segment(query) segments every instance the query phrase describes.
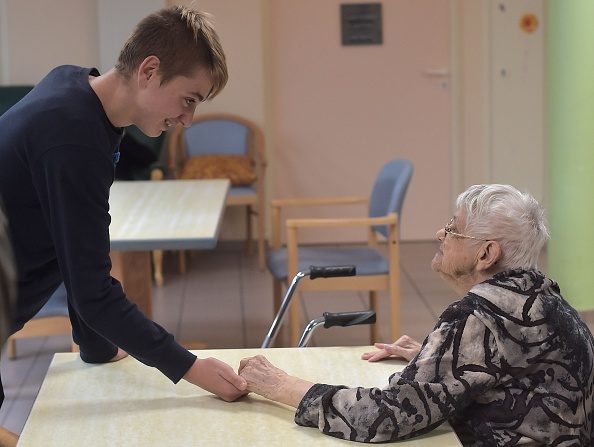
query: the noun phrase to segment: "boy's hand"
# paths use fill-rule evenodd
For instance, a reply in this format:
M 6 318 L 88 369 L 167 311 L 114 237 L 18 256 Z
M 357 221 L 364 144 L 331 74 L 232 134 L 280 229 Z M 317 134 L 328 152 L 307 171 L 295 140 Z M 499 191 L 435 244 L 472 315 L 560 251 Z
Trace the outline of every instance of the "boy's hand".
M 197 359 L 184 377 L 184 379 L 218 396 L 228 402 L 233 401 L 246 394 L 247 394 L 247 384 L 245 380 L 235 373 L 233 369 L 225 363 L 215 358 L 207 358 L 205 359 Z

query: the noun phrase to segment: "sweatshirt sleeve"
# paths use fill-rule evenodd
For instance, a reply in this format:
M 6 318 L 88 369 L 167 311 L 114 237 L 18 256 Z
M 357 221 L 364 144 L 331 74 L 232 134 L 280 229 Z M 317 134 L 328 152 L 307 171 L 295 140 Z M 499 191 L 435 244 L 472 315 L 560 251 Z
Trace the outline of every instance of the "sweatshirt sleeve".
M 454 414 L 469 405 L 475 397 L 496 384 L 498 379 L 495 369 L 489 366 L 497 348 L 493 334 L 475 317 L 464 313 L 451 306 L 442 316 L 433 332 L 426 338 L 418 355 L 402 372 L 391 376 L 387 388 L 350 388 L 320 384 L 314 385 L 302 399 L 295 416 L 296 423 L 303 426 L 318 427 L 324 434 L 354 441 L 374 443 L 399 440 L 425 433 L 437 427 Z
M 80 344 L 81 358 L 88 362 L 106 362 L 114 355 L 118 346 L 145 364 L 157 368 L 174 382 L 179 381 L 191 366 L 196 357 L 175 342 L 173 336 L 148 318 L 126 297 L 120 284 L 109 275 L 111 270 L 109 226 L 111 219 L 109 212 L 109 189 L 113 180 L 114 167 L 108 154 L 92 148 L 71 145 L 49 149 L 30 164 L 33 180 L 54 245 L 60 269 L 68 294 L 70 311 L 76 314 L 71 316 L 75 341 Z

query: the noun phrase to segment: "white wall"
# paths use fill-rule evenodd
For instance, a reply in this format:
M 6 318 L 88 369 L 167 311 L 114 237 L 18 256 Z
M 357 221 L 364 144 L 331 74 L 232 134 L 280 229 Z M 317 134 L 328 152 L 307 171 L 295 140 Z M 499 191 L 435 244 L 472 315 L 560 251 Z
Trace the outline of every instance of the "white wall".
M 124 43 L 127 39 L 138 22 L 147 15 L 159 9 L 165 7 L 165 0 L 97 0 L 98 31 L 99 53 L 100 58 L 99 69 L 102 74 L 112 68 L 115 64 L 120 51 Z
M 5 84 L 9 76 L 8 69 L 8 65 L 7 61 L 9 49 L 8 42 L 8 27 L 7 4 L 7 0 L 0 0 L 0 85 Z
M 0 11 L 3 15 L 0 24 L 4 25 L 0 35 L 3 39 L 2 46 L 2 83 L 7 84 L 35 84 L 57 65 L 66 64 L 73 64 L 85 66 L 93 66 L 98 64 L 99 54 L 97 15 L 97 0 L 63 0 L 41 1 L 3 0 L 3 6 Z
M 229 74 L 229 81 L 223 92 L 211 102 L 199 106 L 197 113 L 225 112 L 242 115 L 262 126 L 265 126 L 265 104 L 264 85 L 265 79 L 263 45 L 263 0 L 201 0 L 197 2 L 191 0 L 169 1 L 175 4 L 192 5 L 213 15 L 216 31 L 219 36 L 227 58 Z

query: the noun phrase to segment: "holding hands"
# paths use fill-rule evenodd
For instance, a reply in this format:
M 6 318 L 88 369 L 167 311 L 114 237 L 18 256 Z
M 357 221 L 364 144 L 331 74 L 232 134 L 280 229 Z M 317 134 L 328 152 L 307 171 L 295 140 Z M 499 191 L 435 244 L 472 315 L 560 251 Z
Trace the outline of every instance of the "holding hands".
M 262 354 L 241 360 L 239 370 L 239 377 L 247 383 L 246 391 L 252 392 L 274 401 L 297 407 L 307 392 L 314 384 L 305 380 L 292 376 L 272 364 Z M 392 344 L 375 343 L 375 345 L 379 350 L 374 352 L 364 353 L 362 359 L 370 361 L 376 361 L 394 356 L 403 358 L 409 361 L 419 353 L 422 344 L 405 335 Z
M 392 357 L 403 358 L 408 361 L 414 358 L 419 353 L 421 346 L 421 344 L 407 335 L 403 335 L 395 342 L 391 344 L 379 343 L 375 343 L 375 347 L 379 349 L 378 351 L 370 352 L 362 354 L 361 359 L 373 362 Z
M 184 377 L 184 379 L 218 396 L 228 402 L 233 401 L 246 394 L 247 394 L 246 385 L 246 380 L 238 376 L 230 366 L 220 360 L 213 358 L 208 358 L 204 359 L 196 359 L 194 363 Z

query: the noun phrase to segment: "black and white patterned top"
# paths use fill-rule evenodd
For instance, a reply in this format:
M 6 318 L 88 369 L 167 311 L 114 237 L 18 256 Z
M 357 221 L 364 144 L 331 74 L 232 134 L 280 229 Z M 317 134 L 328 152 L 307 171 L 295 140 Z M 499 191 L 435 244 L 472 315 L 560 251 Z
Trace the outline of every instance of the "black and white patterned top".
M 449 419 L 465 445 L 511 446 L 526 442 L 559 446 L 586 446 L 592 443 L 594 340 L 589 330 L 572 307 L 562 298 L 558 285 L 537 271 L 513 270 L 497 274 L 489 280 L 474 286 L 463 299 L 450 305 L 441 316 L 433 331 L 426 338 L 419 353 L 401 373 L 392 375 L 386 388 L 353 388 L 316 384 L 305 395 L 296 412 L 295 420 L 298 425 L 317 427 L 327 435 L 361 442 L 384 442 L 412 437 L 430 431 Z

